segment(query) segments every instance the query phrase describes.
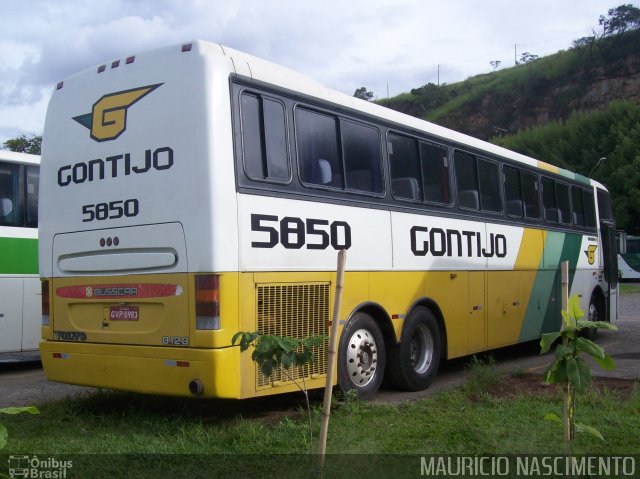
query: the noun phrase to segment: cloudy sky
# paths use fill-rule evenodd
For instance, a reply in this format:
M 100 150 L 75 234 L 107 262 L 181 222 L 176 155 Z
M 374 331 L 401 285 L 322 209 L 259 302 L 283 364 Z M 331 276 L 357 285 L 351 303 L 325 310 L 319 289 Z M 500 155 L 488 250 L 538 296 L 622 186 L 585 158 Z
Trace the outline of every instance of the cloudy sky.
M 41 134 L 50 93 L 57 82 L 83 69 L 144 50 L 200 38 L 220 43 L 284 65 L 307 75 L 334 89 L 350 94 L 364 85 L 378 97 L 392 96 L 430 82 L 442 82 L 452 83 L 476 74 L 492 71 L 489 61 L 501 60 L 500 68 L 514 66 L 514 56 L 527 52 L 542 56 L 570 47 L 572 40 L 587 35 L 598 26 L 598 18 L 611 8 L 629 1 L 598 0 L 194 0 L 0 0 L 0 142 L 21 135 Z

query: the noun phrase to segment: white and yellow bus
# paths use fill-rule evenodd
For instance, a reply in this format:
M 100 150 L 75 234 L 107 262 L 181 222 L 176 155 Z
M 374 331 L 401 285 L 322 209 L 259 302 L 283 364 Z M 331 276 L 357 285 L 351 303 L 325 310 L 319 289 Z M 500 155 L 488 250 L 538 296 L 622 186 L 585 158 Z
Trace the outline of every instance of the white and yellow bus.
M 580 294 L 582 307 L 601 319 L 616 318 L 615 232 L 607 189 L 592 180 L 447 129 L 330 90 L 290 70 L 216 44 L 196 41 L 113 60 L 63 80 L 57 85 L 48 108 L 43 143 L 40 268 L 45 291 L 42 355 L 46 376 L 54 381 L 157 394 L 244 398 L 295 390 L 286 376 L 263 377 L 249 357 L 230 343 L 236 331 L 253 331 L 293 337 L 326 334 L 332 304 L 337 250 L 348 249 L 336 377 L 341 388 L 367 396 L 376 392 L 385 374 L 397 386 L 414 391 L 429 386 L 441 361 L 537 338 L 560 327 L 560 261 L 570 261 L 571 294 Z M 325 349 L 321 349 L 313 366 L 303 372 L 310 387 L 322 386 L 327 369 Z
M 32 354 L 16 356 L 16 353 L 37 352 L 41 334 L 40 321 L 41 292 L 38 271 L 38 183 L 40 156 L 6 151 L 0 153 L 0 361 L 30 358 Z

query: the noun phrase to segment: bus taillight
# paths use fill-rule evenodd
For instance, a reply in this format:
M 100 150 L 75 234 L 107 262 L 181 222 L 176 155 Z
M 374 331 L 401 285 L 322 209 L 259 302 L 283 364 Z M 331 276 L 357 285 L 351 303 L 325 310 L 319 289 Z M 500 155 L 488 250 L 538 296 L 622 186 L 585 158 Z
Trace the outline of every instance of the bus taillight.
M 42 297 L 41 302 L 42 308 L 42 326 L 48 326 L 50 321 L 50 311 L 49 288 L 49 280 L 41 280 L 41 287 Z
M 220 329 L 219 313 L 220 309 L 219 296 L 219 277 L 216 275 L 205 274 L 205 275 L 195 275 L 195 291 L 196 313 L 196 329 L 201 330 L 215 330 Z

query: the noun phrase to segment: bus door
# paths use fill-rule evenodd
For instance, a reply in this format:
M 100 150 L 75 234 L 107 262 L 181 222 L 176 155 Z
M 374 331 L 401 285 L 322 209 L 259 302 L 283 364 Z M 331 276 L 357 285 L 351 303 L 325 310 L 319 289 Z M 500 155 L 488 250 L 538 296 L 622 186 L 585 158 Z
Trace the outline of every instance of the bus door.
M 601 219 L 600 226 L 603 254 L 602 253 L 604 275 L 605 279 L 608 284 L 607 303 L 607 309 L 606 316 L 609 321 L 614 321 L 617 317 L 618 293 L 618 273 L 616 243 L 616 226 L 615 221 L 607 219 Z

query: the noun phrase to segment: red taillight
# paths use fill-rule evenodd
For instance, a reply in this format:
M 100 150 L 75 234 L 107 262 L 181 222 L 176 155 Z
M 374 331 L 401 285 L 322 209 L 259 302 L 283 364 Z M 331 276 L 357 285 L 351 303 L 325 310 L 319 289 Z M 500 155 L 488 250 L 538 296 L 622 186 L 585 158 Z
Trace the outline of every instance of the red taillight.
M 41 299 L 42 311 L 42 325 L 44 326 L 49 325 L 50 315 L 50 309 L 49 286 L 49 280 L 41 280 L 41 289 L 42 295 Z
M 219 276 L 207 274 L 205 275 L 195 275 L 195 282 L 196 329 L 207 330 L 212 330 L 219 329 L 219 316 L 220 312 L 219 293 Z

